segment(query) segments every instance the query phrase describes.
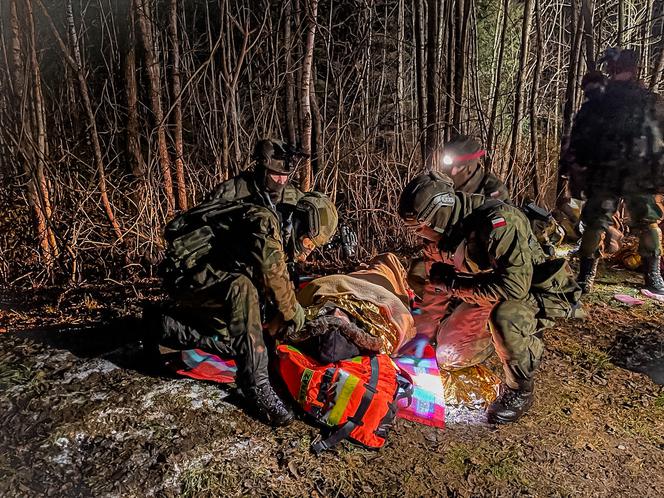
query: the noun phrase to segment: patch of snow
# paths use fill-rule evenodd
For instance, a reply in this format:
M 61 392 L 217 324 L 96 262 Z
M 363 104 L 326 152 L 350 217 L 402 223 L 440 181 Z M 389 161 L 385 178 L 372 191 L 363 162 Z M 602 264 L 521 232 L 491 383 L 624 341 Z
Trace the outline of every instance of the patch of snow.
M 190 400 L 192 409 L 196 410 L 204 407 L 209 408 L 219 413 L 225 412 L 233 406 L 222 400 L 230 394 L 215 384 L 206 384 L 190 379 L 184 380 L 168 381 L 158 385 L 144 396 L 142 404 L 142 408 L 146 410 L 150 409 L 154 409 L 155 405 L 162 405 L 167 404 L 174 398 L 178 397 L 180 398 L 185 397 Z
M 69 439 L 65 437 L 59 437 L 54 443 L 57 447 L 61 449 L 60 453 L 59 453 L 52 458 L 52 461 L 57 464 L 62 466 L 67 465 L 72 465 L 72 461 L 70 447 L 69 448 L 70 443 Z
M 246 440 L 241 440 L 234 443 L 225 445 L 224 455 L 230 459 L 245 458 L 252 456 L 261 451 L 263 447 L 261 444 L 251 439 L 244 439 Z
M 119 368 L 118 366 L 105 359 L 95 358 L 81 365 L 76 371 L 66 374 L 64 380 L 65 382 L 69 382 L 74 379 L 81 380 L 85 379 L 94 373 L 106 374 Z

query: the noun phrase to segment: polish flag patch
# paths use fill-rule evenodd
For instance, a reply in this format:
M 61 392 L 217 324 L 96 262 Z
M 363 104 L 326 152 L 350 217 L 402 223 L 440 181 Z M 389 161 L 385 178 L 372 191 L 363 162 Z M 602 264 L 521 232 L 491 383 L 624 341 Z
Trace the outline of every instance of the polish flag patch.
M 506 220 L 502 217 L 497 217 L 499 218 L 492 219 L 491 222 L 494 229 L 497 228 L 502 227 L 507 225 L 507 224 Z

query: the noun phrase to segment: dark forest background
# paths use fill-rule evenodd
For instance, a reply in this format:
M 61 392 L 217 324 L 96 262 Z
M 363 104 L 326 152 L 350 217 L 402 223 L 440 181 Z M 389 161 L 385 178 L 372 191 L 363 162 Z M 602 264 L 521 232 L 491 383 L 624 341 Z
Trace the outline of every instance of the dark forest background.
M 403 248 L 405 236 L 395 215 L 399 190 L 413 175 L 436 160 L 431 151 L 456 132 L 479 137 L 489 152 L 485 166 L 504 178 L 516 199 L 531 198 L 551 208 L 555 198 L 558 154 L 581 100 L 580 79 L 609 44 L 637 48 L 641 55 L 641 78 L 651 89 L 662 90 L 664 0 L 367 0 L 363 1 L 313 0 L 254 1 L 226 0 L 0 0 L 0 282 L 31 285 L 54 281 L 112 278 L 151 274 L 162 249 L 161 228 L 174 214 L 198 202 L 211 187 L 247 167 L 254 142 L 264 136 L 284 137 L 311 153 L 311 159 L 302 162 L 296 178 L 302 189 L 317 189 L 333 196 L 344 218 L 357 230 L 364 252 Z

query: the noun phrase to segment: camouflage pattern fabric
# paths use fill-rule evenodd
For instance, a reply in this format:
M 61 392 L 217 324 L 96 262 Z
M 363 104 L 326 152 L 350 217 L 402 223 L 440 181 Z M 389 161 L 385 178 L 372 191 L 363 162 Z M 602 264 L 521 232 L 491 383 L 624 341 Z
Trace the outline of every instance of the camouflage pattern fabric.
M 265 188 L 260 187 L 254 171 L 245 171 L 217 186 L 208 194 L 207 200 L 216 200 L 232 202 L 237 201 L 251 202 L 276 209 L 281 221 L 284 246 L 289 246 L 292 233 L 292 216 L 299 199 L 305 194 L 288 182 L 277 199 L 272 198 Z
M 257 289 L 246 276 L 228 273 L 219 278 L 212 278 L 208 285 L 201 288 L 177 293 L 173 296 L 174 302 L 167 308 L 162 316 L 162 336 L 160 342 L 166 346 L 177 349 L 186 349 L 197 348 L 227 358 L 235 358 L 238 370 L 237 377 L 239 385 L 249 387 L 262 384 L 268 380 L 268 357 L 263 337 L 260 309 L 260 302 Z
M 200 228 L 196 228 L 196 233 L 204 232 L 206 236 L 200 242 L 208 250 L 196 250 L 198 257 L 195 261 L 187 261 L 186 266 L 192 270 L 178 276 L 166 283 L 177 291 L 202 289 L 229 273 L 242 274 L 248 277 L 256 286 L 263 301 L 273 303 L 286 321 L 292 320 L 296 315 L 302 316 L 303 312 L 296 299 L 292 284 L 287 270 L 286 259 L 282 243 L 281 230 L 276 214 L 271 210 L 262 206 L 242 203 L 231 205 L 234 209 L 227 209 L 228 203 L 221 202 L 219 211 L 206 211 L 206 217 Z M 170 242 L 167 250 L 166 265 L 177 269 L 182 255 L 187 249 L 180 246 L 190 244 L 190 236 L 183 228 L 184 233 Z M 188 212 L 180 216 L 186 219 Z M 177 217 L 172 223 L 177 223 Z
M 277 215 L 268 208 L 252 204 L 237 203 L 229 207 L 229 203 L 213 202 L 202 211 L 205 215 L 202 222 L 193 227 L 193 236 L 177 223 L 181 220 L 193 222 L 190 212 L 201 208 L 196 207 L 175 219 L 170 226 L 178 227 L 177 237 L 170 239 L 165 262 L 167 278 L 165 282 L 175 303 L 167 313 L 164 325 L 164 339 L 186 347 L 196 347 L 223 355 L 237 357 L 238 367 L 249 375 L 244 381 L 263 380 L 267 375 L 267 358 L 262 338 L 262 309 L 275 314 L 279 322 L 291 322 L 291 327 L 297 330 L 304 325 L 304 311 L 298 303 L 288 274 Z M 184 265 L 177 257 L 188 256 Z
M 546 262 L 546 258 L 530 227 L 529 221 L 520 210 L 508 204 L 490 201 L 485 204 L 485 197 L 478 195 L 470 196 L 457 192 L 457 202 L 451 225 L 439 244 L 431 244 L 424 250 L 429 277 L 436 263 L 453 266 L 456 277 L 444 278 L 440 282 L 430 279 L 425 287 L 422 314 L 416 318 L 418 333 L 437 334 L 439 340 L 444 342 L 446 335 L 453 333 L 451 326 L 447 330 L 443 325 L 466 323 L 465 327 L 473 327 L 467 335 L 481 341 L 483 334 L 489 333 L 496 351 L 503 363 L 509 385 L 516 388 L 518 379 L 530 378 L 538 364 L 543 350 L 541 339 L 535 334 L 540 327 L 549 324 L 548 315 L 558 313 L 558 308 L 567 308 L 568 315 L 572 306 L 567 300 L 575 300 L 580 292 L 574 281 L 568 268 L 556 268 L 555 274 L 539 280 L 548 282 L 550 287 L 532 288 L 534 271 Z M 449 305 L 455 301 L 462 301 L 466 305 L 458 312 L 462 315 L 441 323 Z M 483 347 L 466 348 L 473 353 L 474 359 L 455 359 L 464 364 L 475 361 L 482 356 Z M 465 320 L 472 313 L 489 320 Z M 548 296 L 549 300 L 537 300 L 534 291 Z M 573 295 L 562 298 L 563 292 L 571 289 Z
M 639 254 L 644 258 L 661 256 L 662 237 L 659 224 L 664 217 L 664 210 L 658 196 L 643 194 L 630 194 L 622 197 L 630 214 L 630 223 L 634 232 L 638 233 L 640 241 L 639 248 Z M 595 190 L 584 206 L 581 217 L 586 227 L 583 235 L 579 253 L 580 257 L 599 257 L 599 249 L 602 238 L 608 227 L 613 224 L 615 214 L 618 209 L 620 198 L 611 190 Z
M 208 196 L 208 199 L 213 199 L 229 201 L 245 200 L 249 202 L 257 197 L 262 199 L 262 194 L 253 171 L 244 171 L 239 175 L 228 180 L 220 184 L 213 189 Z M 285 187 L 280 197 L 276 202 L 278 209 L 280 204 L 283 204 L 286 211 L 292 212 L 299 199 L 305 194 L 297 188 L 289 183 Z
M 661 167 L 662 146 L 661 127 L 657 97 L 637 81 L 609 81 L 603 97 L 586 101 L 577 114 L 570 138 L 570 150 L 580 165 L 586 169 L 587 196 L 592 196 L 596 192 L 611 192 L 618 196 L 633 194 L 656 193 L 657 188 L 663 182 Z

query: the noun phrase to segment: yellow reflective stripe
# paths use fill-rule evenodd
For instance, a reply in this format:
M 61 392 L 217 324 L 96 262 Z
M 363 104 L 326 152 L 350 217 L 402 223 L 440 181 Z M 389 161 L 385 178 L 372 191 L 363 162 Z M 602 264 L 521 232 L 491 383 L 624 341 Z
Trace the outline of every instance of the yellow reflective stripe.
M 309 369 L 305 369 L 302 375 L 301 379 L 301 383 L 298 395 L 298 402 L 302 405 L 306 402 L 306 398 L 308 387 L 313 375 L 313 370 Z
M 360 382 L 359 378 L 350 374 L 344 383 L 344 384 L 339 395 L 337 397 L 335 405 L 329 413 L 328 422 L 331 425 L 338 425 L 351 397 L 352 393 Z

